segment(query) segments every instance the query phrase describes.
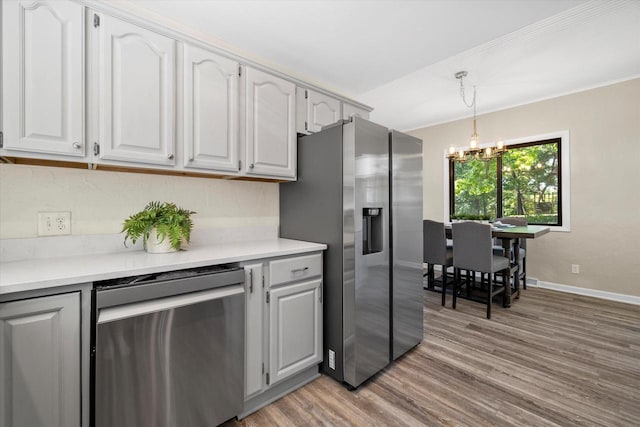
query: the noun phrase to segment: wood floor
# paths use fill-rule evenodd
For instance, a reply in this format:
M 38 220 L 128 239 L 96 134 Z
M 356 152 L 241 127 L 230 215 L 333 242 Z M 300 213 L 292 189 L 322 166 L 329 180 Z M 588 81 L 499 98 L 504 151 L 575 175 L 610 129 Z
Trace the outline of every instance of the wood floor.
M 388 426 L 451 425 L 455 426 L 560 425 L 640 426 L 640 307 L 529 287 L 509 310 L 496 306 L 491 321 L 485 320 L 485 305 L 460 299 L 456 312 L 451 309 L 449 296 L 446 309 L 440 306 L 440 294 L 425 291 L 424 342 L 352 393 L 329 377 L 324 376 L 240 421 L 231 421 L 227 425 L 262 426 Z

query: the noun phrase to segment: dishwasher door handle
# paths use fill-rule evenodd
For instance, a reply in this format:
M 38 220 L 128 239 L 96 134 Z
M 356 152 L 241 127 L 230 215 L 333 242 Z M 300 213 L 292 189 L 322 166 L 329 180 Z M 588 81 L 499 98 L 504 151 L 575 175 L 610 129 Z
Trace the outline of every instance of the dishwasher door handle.
M 185 294 L 169 297 L 100 309 L 97 320 L 97 324 L 101 324 L 157 312 L 163 311 L 207 301 L 228 297 L 239 294 L 244 293 L 243 285 L 239 284 L 215 289 Z

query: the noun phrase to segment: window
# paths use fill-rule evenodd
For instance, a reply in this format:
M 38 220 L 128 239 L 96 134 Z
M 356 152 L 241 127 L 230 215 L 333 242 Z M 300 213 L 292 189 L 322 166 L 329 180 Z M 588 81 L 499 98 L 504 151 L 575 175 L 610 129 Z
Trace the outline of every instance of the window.
M 523 216 L 531 224 L 563 226 L 563 210 L 562 137 L 508 145 L 507 150 L 502 157 L 490 161 L 472 160 L 464 163 L 449 161 L 449 205 L 450 219 L 490 219 L 506 216 Z

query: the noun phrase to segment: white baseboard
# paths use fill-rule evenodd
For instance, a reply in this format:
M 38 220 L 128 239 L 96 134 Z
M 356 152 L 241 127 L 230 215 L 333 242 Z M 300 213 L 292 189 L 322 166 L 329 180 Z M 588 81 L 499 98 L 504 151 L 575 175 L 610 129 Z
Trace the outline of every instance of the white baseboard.
M 434 265 L 434 271 L 441 272 L 442 270 L 442 266 L 440 265 Z M 424 263 L 423 266 L 423 270 L 426 272 L 428 265 L 429 264 Z M 449 272 L 451 271 L 450 269 Z
M 581 295 L 598 298 L 615 301 L 637 305 L 640 305 L 640 296 L 635 296 L 610 292 L 600 290 L 578 287 L 550 282 L 541 281 L 535 278 L 528 277 L 527 284 L 528 287 L 535 287 L 568 293 Z

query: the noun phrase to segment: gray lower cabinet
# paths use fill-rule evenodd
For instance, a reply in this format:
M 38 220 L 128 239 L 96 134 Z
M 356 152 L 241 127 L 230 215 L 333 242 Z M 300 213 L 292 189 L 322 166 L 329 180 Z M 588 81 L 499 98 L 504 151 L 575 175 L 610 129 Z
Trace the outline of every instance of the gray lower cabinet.
M 0 427 L 36 426 L 61 427 L 80 426 L 81 405 L 80 292 L 64 294 L 0 303 L 0 390 Z
M 316 253 L 309 255 L 283 257 L 244 265 L 246 275 L 245 386 L 245 408 L 239 419 L 247 415 L 319 376 L 318 366 L 322 361 L 322 253 Z
M 317 279 L 271 289 L 269 309 L 270 317 L 269 339 L 270 379 L 274 384 L 306 368 L 322 362 L 322 283 L 321 279 Z
M 263 279 L 263 265 L 261 263 L 244 266 L 246 276 L 245 280 L 246 286 L 245 293 L 246 299 L 245 314 L 246 312 L 245 328 L 245 397 L 256 395 L 262 391 L 265 385 L 265 368 L 263 360 L 265 330 L 263 323 L 263 319 L 264 315 L 263 308 L 265 304 L 264 298 Z

